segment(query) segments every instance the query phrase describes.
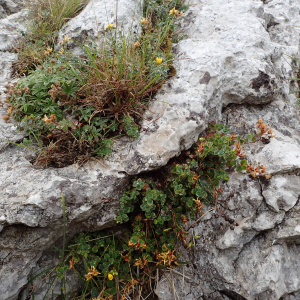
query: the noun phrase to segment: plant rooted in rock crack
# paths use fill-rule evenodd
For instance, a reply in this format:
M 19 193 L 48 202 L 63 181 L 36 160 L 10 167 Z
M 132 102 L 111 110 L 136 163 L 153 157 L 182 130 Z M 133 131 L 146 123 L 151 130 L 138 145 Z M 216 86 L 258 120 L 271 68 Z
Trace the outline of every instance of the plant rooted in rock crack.
M 229 133 L 228 127 L 221 124 L 212 123 L 205 133 L 193 147 L 172 160 L 163 169 L 134 177 L 120 199 L 121 206 L 119 212 L 119 216 L 115 219 L 117 223 L 125 223 L 115 228 L 114 232 L 109 230 L 96 233 L 80 234 L 69 247 L 70 251 L 57 268 L 57 276 L 65 279 L 65 272 L 70 268 L 79 274 L 84 280 L 83 296 L 89 293 L 93 299 L 134 299 L 138 295 L 149 296 L 152 292 L 153 279 L 158 270 L 189 264 L 180 260 L 179 244 L 188 250 L 191 265 L 195 267 L 193 253 L 191 249 L 197 241 L 198 236 L 193 236 L 190 231 L 202 218 L 212 212 L 212 216 L 216 218 L 222 217 L 226 222 L 229 230 L 233 230 L 239 225 L 233 218 L 228 216 L 218 202 L 222 196 L 222 183 L 229 181 L 229 173 L 238 170 L 252 177 L 263 176 L 267 178 L 266 168 L 260 165 L 255 176 L 246 158 L 246 154 L 241 147 L 248 143 L 260 142 L 266 133 L 270 139 L 273 135 L 260 118 L 257 125 L 259 129 L 256 134 L 252 133 L 243 138 Z
M 25 130 L 31 139 L 37 142 L 43 148 L 35 164 L 45 166 L 62 167 L 70 164 L 77 163 L 81 164 L 92 156 L 102 157 L 110 153 L 113 138 L 124 134 L 134 138 L 139 138 L 139 123 L 149 102 L 168 77 L 173 74 L 171 49 L 172 45 L 171 40 L 177 19 L 181 16 L 175 13 L 169 14 L 170 9 L 183 8 L 180 0 L 167 2 L 151 1 L 141 22 L 143 28 L 141 36 L 125 36 L 113 23 L 106 26 L 102 45 L 98 46 L 90 43 L 83 46 L 84 55 L 77 56 L 67 51 L 68 35 L 61 41 L 62 49 L 56 53 L 50 45 L 41 49 L 44 56 L 39 60 L 37 68 L 29 73 L 27 77 L 8 87 L 7 96 L 9 103 L 8 115 L 3 117 L 9 122 L 11 117 L 18 122 L 18 129 Z

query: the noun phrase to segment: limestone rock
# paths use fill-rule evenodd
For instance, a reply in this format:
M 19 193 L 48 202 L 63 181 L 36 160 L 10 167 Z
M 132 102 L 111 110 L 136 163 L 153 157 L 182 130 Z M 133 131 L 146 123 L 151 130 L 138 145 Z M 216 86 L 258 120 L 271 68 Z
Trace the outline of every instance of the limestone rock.
M 0 100 L 2 100 L 0 103 L 0 116 L 7 115 L 7 106 L 5 102 L 2 101 L 5 99 L 5 88 L 4 86 L 8 81 L 10 77 L 12 62 L 17 59 L 17 55 L 13 53 L 5 52 L 0 52 L 0 66 L 1 70 L 0 75 Z M 0 119 L 0 152 L 10 144 L 6 141 L 17 142 L 23 139 L 25 135 L 21 132 L 18 132 L 16 127 L 12 123 L 8 123 L 1 118 Z
M 90 1 L 80 14 L 68 22 L 60 31 L 58 40 L 63 40 L 66 33 L 70 39 L 72 39 L 68 45 L 69 48 L 73 48 L 73 52 L 81 52 L 79 45 L 86 41 L 90 42 L 101 43 L 102 35 L 106 26 L 109 24 L 114 24 L 118 26 L 118 30 L 128 34 L 129 32 L 136 33 L 140 33 L 140 21 L 144 1 L 136 0 L 123 0 L 119 1 L 105 0 L 97 0 L 93 1 Z
M 0 19 L 3 18 L 7 17 L 9 15 L 19 12 L 24 6 L 24 2 L 21 0 L 1 0 L 0 3 Z
M 67 233 L 71 236 L 80 231 L 101 229 L 114 224 L 114 219 L 118 210 L 118 198 L 128 179 L 123 175 L 105 169 L 97 162 L 92 162 L 81 169 L 75 166 L 61 169 L 48 169 L 44 170 L 34 169 L 31 164 L 26 158 L 27 151 L 17 147 L 10 147 L 0 154 L 0 185 L 2 193 L 0 208 L 0 231 L 0 249 L 2 266 L 0 270 L 1 283 L 0 290 L 5 300 L 16 299 L 20 288 L 26 283 L 29 272 L 41 255 L 43 250 L 47 249 L 58 239 L 62 236 L 63 229 L 62 214 L 62 192 L 65 196 L 66 202 Z M 18 260 L 20 265 L 12 270 L 12 266 L 16 265 Z
M 300 189 L 300 180 L 299 176 L 293 175 L 284 175 L 282 176 L 274 176 L 273 180 L 264 188 L 262 193 L 264 197 L 267 204 L 273 209 L 277 212 L 280 210 L 288 211 L 290 209 L 295 206 L 295 205 L 299 199 Z
M 24 9 L 16 13 L 12 14 L 7 17 L 2 19 L 0 17 L 0 51 L 4 51 L 8 50 L 10 51 L 14 45 L 17 39 L 20 39 L 22 36 L 22 31 L 25 31 L 25 27 L 24 25 L 26 21 L 26 16 L 28 12 L 26 9 Z

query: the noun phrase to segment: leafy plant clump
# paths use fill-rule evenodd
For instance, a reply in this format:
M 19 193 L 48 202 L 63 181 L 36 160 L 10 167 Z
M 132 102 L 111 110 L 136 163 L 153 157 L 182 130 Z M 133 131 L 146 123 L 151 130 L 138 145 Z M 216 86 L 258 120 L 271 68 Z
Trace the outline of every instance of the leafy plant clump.
M 120 200 L 121 206 L 116 222 L 125 224 L 120 226 L 114 231 L 103 231 L 99 233 L 80 234 L 69 247 L 69 252 L 60 265 L 56 269 L 58 278 L 66 280 L 66 271 L 72 269 L 82 278 L 84 285 L 82 292 L 82 297 L 89 295 L 89 299 L 97 300 L 110 299 L 135 299 L 137 295 L 150 296 L 157 270 L 165 270 L 180 265 L 193 264 L 193 253 L 189 250 L 190 262 L 180 261 L 180 253 L 177 248 L 181 244 L 188 249 L 194 246 L 194 242 L 197 237 L 192 236 L 189 230 L 208 212 L 213 211 L 218 215 L 224 218 L 231 230 L 238 226 L 237 222 L 226 215 L 218 204 L 222 191 L 222 183 L 229 181 L 229 172 L 236 170 L 248 174 L 254 178 L 260 176 L 270 179 L 270 175 L 266 174 L 266 167 L 260 164 L 255 167 L 245 159 L 246 155 L 242 146 L 248 143 L 261 142 L 268 143 L 274 134 L 261 119 L 257 124 L 258 129 L 257 134 L 252 133 L 243 138 L 229 133 L 228 127 L 221 124 L 212 123 L 205 133 L 193 147 L 176 158 L 161 170 L 133 178 Z M 208 210 L 207 205 L 213 207 Z
M 110 153 L 113 138 L 123 134 L 135 138 L 139 137 L 139 122 L 148 103 L 156 92 L 170 75 L 172 68 L 172 55 L 171 50 L 173 33 L 176 26 L 176 20 L 182 16 L 184 8 L 179 0 L 171 1 L 150 1 L 145 12 L 145 16 L 141 19 L 142 33 L 140 37 L 132 36 L 126 36 L 116 28 L 115 24 L 108 24 L 104 29 L 103 43 L 99 46 L 91 44 L 82 46 L 86 55 L 76 56 L 66 50 L 69 40 L 68 35 L 61 41 L 62 49 L 56 53 L 52 48 L 48 47 L 44 51 L 47 59 L 27 76 L 16 84 L 8 86 L 7 99 L 10 103 L 7 118 L 11 117 L 18 122 L 18 129 L 26 131 L 30 139 L 38 142 L 42 150 L 36 161 L 38 165 L 47 166 L 62 167 L 74 163 L 82 164 L 92 156 L 98 156 L 102 157 Z

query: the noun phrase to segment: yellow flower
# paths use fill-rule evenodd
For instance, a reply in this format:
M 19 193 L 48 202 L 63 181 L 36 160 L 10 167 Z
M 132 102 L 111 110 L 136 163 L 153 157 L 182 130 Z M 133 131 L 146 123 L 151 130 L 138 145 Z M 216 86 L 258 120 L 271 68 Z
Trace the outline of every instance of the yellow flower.
M 56 117 L 54 116 L 56 115 L 52 114 L 51 115 L 49 119 L 45 113 L 43 120 L 42 118 L 42 120 L 46 123 L 50 123 L 54 121 Z
M 84 276 L 86 277 L 86 281 L 90 280 L 91 278 L 92 280 L 92 275 L 90 274 L 85 274 Z
M 147 25 L 148 23 L 148 19 L 146 18 L 142 18 L 140 21 L 142 24 Z
M 48 55 L 54 50 L 51 48 L 47 47 L 45 51 L 43 52 L 47 55 Z
M 69 38 L 67 34 L 64 36 L 64 42 L 67 44 L 69 42 Z
M 8 108 L 7 111 L 7 115 L 10 116 L 12 112 L 12 108 Z
M 62 47 L 59 52 L 58 50 L 58 53 L 63 54 L 64 54 L 64 49 Z
M 116 29 L 116 28 L 115 24 L 113 24 L 109 23 L 104 29 L 106 31 L 108 29 Z
M 108 278 L 109 280 L 113 280 L 113 275 L 112 274 L 108 274 Z
M 50 123 L 51 121 L 52 120 L 48 119 L 47 115 L 44 115 L 44 118 L 42 120 L 46 123 Z
M 178 13 L 178 10 L 175 9 L 175 6 L 171 11 L 170 9 L 169 15 L 171 15 L 175 14 L 177 17 Z
M 91 268 L 88 268 L 88 272 L 89 270 L 88 274 L 83 275 L 85 276 L 87 281 L 91 279 L 93 276 L 97 276 L 97 275 L 101 273 L 99 272 L 98 272 L 94 266 L 91 266 Z
M 140 45 L 139 41 L 137 41 L 136 43 L 135 41 L 134 48 L 134 49 L 138 48 Z
M 163 59 L 158 57 L 157 56 L 156 61 L 158 65 L 161 64 Z

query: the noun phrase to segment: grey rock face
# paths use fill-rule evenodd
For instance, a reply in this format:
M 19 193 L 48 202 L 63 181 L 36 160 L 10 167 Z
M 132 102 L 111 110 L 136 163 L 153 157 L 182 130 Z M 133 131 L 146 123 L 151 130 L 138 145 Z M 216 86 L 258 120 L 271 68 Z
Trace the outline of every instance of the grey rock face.
M 112 225 L 118 209 L 118 199 L 120 194 L 127 182 L 127 178 L 122 174 L 108 172 L 98 163 L 92 162 L 83 168 L 72 166 L 62 169 L 55 169 L 39 170 L 32 168 L 31 164 L 26 158 L 27 151 L 17 147 L 8 147 L 0 156 L 1 174 L 0 183 L 2 194 L 0 206 L 1 233 L 0 238 L 0 249 L 2 266 L 0 270 L 1 284 L 0 290 L 6 299 L 16 299 L 19 289 L 26 281 L 29 272 L 41 255 L 42 251 L 47 249 L 58 239 L 62 236 L 63 231 L 61 194 L 64 193 L 66 201 L 66 210 L 68 234 L 72 236 L 77 232 L 84 230 L 92 230 L 101 229 Z M 19 260 L 19 267 L 11 269 Z M 107 204 L 106 198 L 114 198 Z
M 2 51 L 8 51 L 12 50 L 13 45 L 15 44 L 16 40 L 22 37 L 21 32 L 25 30 L 24 26 L 26 21 L 26 16 L 28 12 L 25 8 L 17 13 L 12 14 L 7 17 L 2 19 L 0 17 L 0 53 L 2 53 Z M 1 76 L 3 76 L 2 73 Z
M 59 40 L 63 40 L 66 34 L 73 40 L 67 45 L 71 48 L 73 48 L 73 52 L 80 52 L 81 50 L 77 43 L 81 44 L 85 41 L 92 41 L 100 44 L 105 27 L 109 24 L 114 24 L 118 26 L 118 29 L 127 34 L 130 32 L 135 33 L 140 32 L 140 22 L 144 0 L 123 0 L 119 1 L 103 0 L 92 0 L 87 5 L 79 15 L 68 22 L 62 29 L 59 34 Z
M 1 0 L 0 3 L 0 19 L 3 18 L 7 17 L 9 15 L 19 12 L 24 6 L 24 2 L 21 0 L 13 0 L 15 1 L 9 0 Z

